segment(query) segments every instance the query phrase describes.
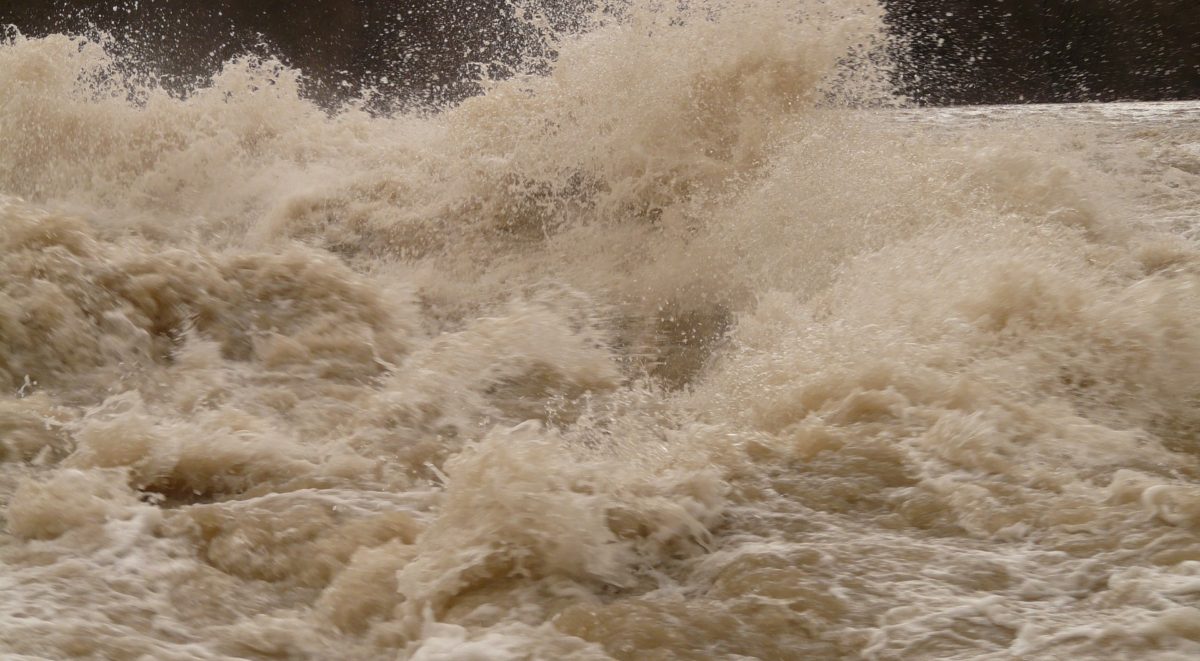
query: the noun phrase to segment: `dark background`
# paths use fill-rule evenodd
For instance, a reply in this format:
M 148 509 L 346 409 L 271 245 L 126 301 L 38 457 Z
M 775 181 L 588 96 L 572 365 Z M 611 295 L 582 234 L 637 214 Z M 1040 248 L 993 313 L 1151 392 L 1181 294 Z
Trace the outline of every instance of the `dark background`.
M 499 0 L 0 0 L 0 24 L 15 24 L 26 37 L 54 32 L 85 33 L 96 28 L 111 32 L 125 50 L 183 88 L 213 73 L 223 61 L 241 53 L 273 54 L 308 73 L 308 93 L 328 102 L 371 86 L 396 105 L 449 101 L 471 93 L 471 62 L 491 62 L 499 72 L 517 63 L 521 52 L 538 52 L 539 36 L 515 17 L 509 3 Z M 898 91 L 922 103 L 937 104 L 1189 99 L 1200 95 L 1200 0 L 884 0 L 893 32 L 898 38 L 896 84 Z M 552 22 L 570 20 L 562 5 L 583 0 L 554 0 L 561 11 L 549 13 Z
M 1200 99 L 1200 0 L 885 0 L 893 29 L 908 41 L 908 52 L 902 57 L 897 87 L 920 101 L 932 103 L 977 103 Z

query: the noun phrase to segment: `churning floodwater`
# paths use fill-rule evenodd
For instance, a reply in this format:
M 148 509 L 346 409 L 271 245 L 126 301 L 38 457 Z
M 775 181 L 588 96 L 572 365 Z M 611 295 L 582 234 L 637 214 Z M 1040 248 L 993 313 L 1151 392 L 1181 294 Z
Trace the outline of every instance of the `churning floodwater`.
M 110 43 L 57 36 L 0 43 L 0 651 L 4 659 L 979 659 L 1186 659 L 1200 654 L 1200 103 L 916 109 L 888 102 L 880 10 L 870 2 L 750 2 L 667 10 L 636 4 L 592 18 L 587 29 L 555 38 L 556 57 L 441 112 L 377 116 L 352 103 L 331 113 L 302 98 L 298 72 L 254 59 L 229 62 L 209 84 L 180 96 L 131 71 Z

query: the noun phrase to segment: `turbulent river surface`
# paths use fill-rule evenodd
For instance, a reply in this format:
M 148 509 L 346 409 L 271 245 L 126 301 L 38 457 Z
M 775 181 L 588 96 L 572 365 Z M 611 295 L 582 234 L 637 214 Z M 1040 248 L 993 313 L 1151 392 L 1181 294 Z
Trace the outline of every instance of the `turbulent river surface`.
M 0 648 L 3 659 L 419 659 L 1193 659 L 1200 648 L 1200 238 L 1200 103 L 919 109 L 887 104 L 879 9 L 869 2 L 750 2 L 676 9 L 630 4 L 554 41 L 555 58 L 443 111 L 376 116 L 355 103 L 330 113 L 302 98 L 299 74 L 267 61 L 236 60 L 187 96 L 165 91 L 103 41 L 12 36 L 0 46 Z

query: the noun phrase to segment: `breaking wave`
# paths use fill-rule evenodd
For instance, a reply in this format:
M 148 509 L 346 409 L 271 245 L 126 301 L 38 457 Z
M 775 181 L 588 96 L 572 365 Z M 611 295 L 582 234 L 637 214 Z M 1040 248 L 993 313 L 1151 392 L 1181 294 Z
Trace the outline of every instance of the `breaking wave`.
M 872 1 L 751 1 L 666 7 L 634 1 L 580 19 L 586 29 L 553 37 L 556 58 L 442 110 L 377 116 L 360 100 L 329 113 L 301 96 L 301 74 L 266 59 L 232 60 L 205 86 L 181 95 L 128 72 L 112 43 L 60 36 L 0 43 L 0 505 L 0 649 L 14 658 L 198 659 L 1027 658 L 1189 657 L 1200 652 L 1200 255 L 1192 238 L 1200 195 L 1200 111 L 1186 104 L 936 110 L 904 108 L 888 94 L 882 12 Z

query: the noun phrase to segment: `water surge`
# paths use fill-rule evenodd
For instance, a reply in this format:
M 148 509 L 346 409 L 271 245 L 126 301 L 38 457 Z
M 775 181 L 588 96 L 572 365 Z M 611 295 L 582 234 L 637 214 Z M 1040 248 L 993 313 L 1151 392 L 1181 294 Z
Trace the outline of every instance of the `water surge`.
M 252 57 L 228 62 L 209 84 L 180 95 L 128 70 L 114 44 L 60 36 L 0 43 L 0 650 L 8 659 L 411 659 L 1190 658 L 1200 652 L 1200 250 L 1200 110 L 1194 103 L 915 110 L 889 94 L 880 7 L 869 1 L 754 2 L 611 5 L 553 41 L 555 57 L 448 109 L 377 116 L 361 101 L 329 113 L 300 95 L 301 72 Z

